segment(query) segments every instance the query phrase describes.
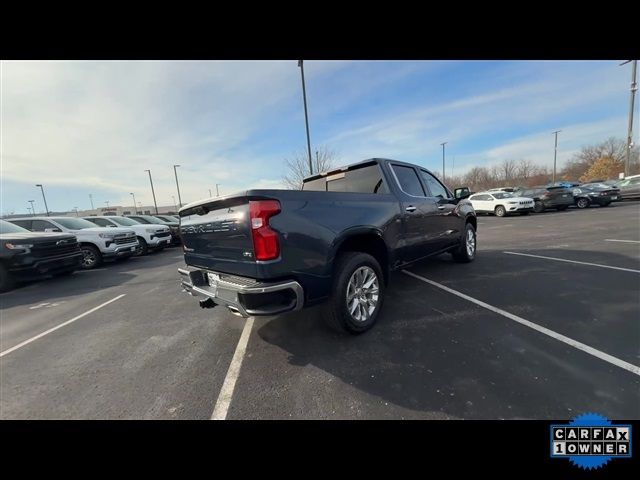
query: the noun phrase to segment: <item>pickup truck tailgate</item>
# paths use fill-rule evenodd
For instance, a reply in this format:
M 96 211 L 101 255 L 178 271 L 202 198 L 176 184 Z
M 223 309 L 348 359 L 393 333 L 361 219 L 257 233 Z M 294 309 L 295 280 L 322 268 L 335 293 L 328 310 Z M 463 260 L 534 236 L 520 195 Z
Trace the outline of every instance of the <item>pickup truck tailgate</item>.
M 252 277 L 256 272 L 256 264 L 253 255 L 253 244 L 249 220 L 249 198 L 242 196 L 218 198 L 209 202 L 181 211 L 180 231 L 184 247 L 185 261 L 188 264 L 221 272 Z

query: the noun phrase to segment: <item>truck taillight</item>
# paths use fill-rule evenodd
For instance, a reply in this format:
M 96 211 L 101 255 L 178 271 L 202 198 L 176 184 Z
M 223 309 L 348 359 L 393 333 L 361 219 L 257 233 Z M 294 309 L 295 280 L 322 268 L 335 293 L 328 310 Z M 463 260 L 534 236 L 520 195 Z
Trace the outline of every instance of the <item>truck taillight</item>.
M 258 201 L 249 201 L 249 208 L 252 238 L 253 241 L 255 260 L 271 260 L 279 257 L 279 243 L 277 233 L 269 227 L 269 218 L 277 214 L 281 211 L 279 202 L 272 200 L 262 200 Z

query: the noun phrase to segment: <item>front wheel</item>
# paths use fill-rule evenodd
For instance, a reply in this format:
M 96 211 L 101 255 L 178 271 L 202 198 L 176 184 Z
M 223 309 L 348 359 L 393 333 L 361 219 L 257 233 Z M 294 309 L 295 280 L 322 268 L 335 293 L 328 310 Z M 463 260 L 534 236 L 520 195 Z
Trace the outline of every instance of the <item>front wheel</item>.
M 97 266 L 101 263 L 102 259 L 100 252 L 97 248 L 91 245 L 81 245 L 81 251 L 83 255 L 82 263 L 81 264 L 82 268 L 86 270 L 95 268 Z
M 360 252 L 345 252 L 337 260 L 331 296 L 328 306 L 327 324 L 335 330 L 352 334 L 360 334 L 370 329 L 376 322 L 383 303 L 385 286 L 382 271 L 378 261 L 371 255 Z
M 476 254 L 477 238 L 475 229 L 471 223 L 466 223 L 460 246 L 452 252 L 453 259 L 458 262 L 463 263 L 468 263 L 474 260 Z
M 148 247 L 147 243 L 144 238 L 140 237 L 137 237 L 139 244 L 138 256 L 139 255 L 146 255 L 148 252 Z
M 503 217 L 506 215 L 506 211 L 504 207 L 502 206 L 497 206 L 494 211 L 495 215 L 499 217 Z

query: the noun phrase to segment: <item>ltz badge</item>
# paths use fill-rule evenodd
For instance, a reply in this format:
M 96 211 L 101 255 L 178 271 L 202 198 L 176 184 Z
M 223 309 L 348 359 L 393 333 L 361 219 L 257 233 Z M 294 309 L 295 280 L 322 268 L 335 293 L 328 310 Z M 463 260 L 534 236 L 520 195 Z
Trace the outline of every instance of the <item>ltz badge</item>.
M 569 424 L 561 425 L 551 425 L 551 458 L 567 458 L 576 465 L 585 469 L 599 468 L 613 458 L 630 458 L 632 454 L 631 449 L 632 445 L 631 440 L 632 430 L 631 425 L 622 425 L 614 424 L 605 417 L 592 413 L 576 416 Z

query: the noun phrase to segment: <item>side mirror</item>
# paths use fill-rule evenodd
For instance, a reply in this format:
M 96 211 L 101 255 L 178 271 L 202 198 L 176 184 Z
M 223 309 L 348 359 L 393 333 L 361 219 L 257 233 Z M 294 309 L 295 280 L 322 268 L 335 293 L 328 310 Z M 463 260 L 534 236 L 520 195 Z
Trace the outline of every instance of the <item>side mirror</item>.
M 44 232 L 61 232 L 61 229 L 57 228 L 45 228 Z
M 461 188 L 456 188 L 454 191 L 454 195 L 456 199 L 457 200 L 461 200 L 465 198 L 468 198 L 471 194 L 471 193 L 468 187 L 459 187 Z

